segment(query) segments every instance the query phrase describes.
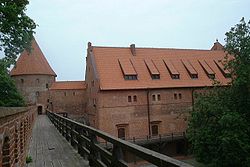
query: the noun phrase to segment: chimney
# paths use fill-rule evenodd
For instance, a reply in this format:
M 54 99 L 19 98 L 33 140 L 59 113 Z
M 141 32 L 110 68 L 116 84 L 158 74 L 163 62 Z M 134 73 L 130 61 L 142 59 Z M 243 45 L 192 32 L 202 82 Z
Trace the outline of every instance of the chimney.
M 216 39 L 216 41 L 211 49 L 212 50 L 224 50 L 224 49 L 223 45 L 218 42 L 218 39 Z
M 88 49 L 87 47 L 88 52 L 92 52 L 93 51 L 93 47 L 91 42 L 88 42 Z
M 136 56 L 135 44 L 131 44 L 130 47 L 131 52 L 133 56 Z

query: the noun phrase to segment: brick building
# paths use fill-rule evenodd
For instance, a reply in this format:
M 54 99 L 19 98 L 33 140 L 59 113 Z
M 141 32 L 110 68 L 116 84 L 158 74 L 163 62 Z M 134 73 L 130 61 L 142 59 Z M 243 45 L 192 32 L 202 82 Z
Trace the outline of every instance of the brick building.
M 127 139 L 144 137 L 176 132 L 185 132 L 187 127 L 188 112 L 191 110 L 194 100 L 194 92 L 206 87 L 213 87 L 213 79 L 220 81 L 222 85 L 226 85 L 230 80 L 228 71 L 224 69 L 223 63 L 221 61 L 226 55 L 222 45 L 217 41 L 210 50 L 178 49 L 156 48 L 136 48 L 134 44 L 129 47 L 104 47 L 92 46 L 91 42 L 88 45 L 85 81 L 87 86 L 86 95 L 88 97 L 86 109 L 89 119 L 90 125 L 116 136 Z
M 67 112 L 73 117 L 83 115 L 84 111 L 84 104 L 85 94 L 84 96 L 85 88 L 85 81 L 76 81 L 72 82 L 70 81 L 60 82 L 56 81 L 56 74 L 51 67 L 45 57 L 40 48 L 34 39 L 32 42 L 32 48 L 30 52 L 26 51 L 23 52 L 18 59 L 15 66 L 10 73 L 11 76 L 14 80 L 18 89 L 22 94 L 24 96 L 25 100 L 28 105 L 36 105 L 39 113 L 44 113 L 46 108 L 51 107 L 56 112 Z
M 68 112 L 71 117 L 80 117 L 85 116 L 90 125 L 115 136 L 127 139 L 161 135 L 169 133 L 185 132 L 187 127 L 188 112 L 192 109 L 194 98 L 194 92 L 206 87 L 213 87 L 213 79 L 220 81 L 222 85 L 226 85 L 231 80 L 228 77 L 229 72 L 224 67 L 221 61 L 226 55 L 222 45 L 217 41 L 210 50 L 180 49 L 154 48 L 136 48 L 134 44 L 129 47 L 104 47 L 92 46 L 91 42 L 88 45 L 86 63 L 85 81 L 68 81 L 60 82 L 55 80 L 56 74 L 50 66 L 38 45 L 35 39 L 32 43 L 32 49 L 31 53 L 24 51 L 17 61 L 16 67 L 12 69 L 11 74 L 16 83 L 17 87 L 22 93 L 29 104 L 36 104 L 39 110 L 44 111 L 44 108 L 49 108 L 56 112 Z

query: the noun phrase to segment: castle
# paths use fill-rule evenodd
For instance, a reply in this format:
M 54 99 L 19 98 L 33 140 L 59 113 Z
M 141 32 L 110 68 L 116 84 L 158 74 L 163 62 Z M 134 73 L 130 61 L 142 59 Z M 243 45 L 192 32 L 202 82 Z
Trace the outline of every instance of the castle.
M 194 93 L 200 91 L 205 87 L 212 87 L 214 78 L 223 85 L 227 85 L 230 81 L 229 75 L 229 71 L 225 70 L 222 61 L 226 54 L 222 45 L 217 40 L 210 50 L 180 49 L 156 48 L 138 48 L 133 44 L 128 47 L 106 47 L 92 46 L 91 42 L 88 45 L 86 63 L 85 81 L 72 81 L 60 82 L 56 81 L 56 75 L 50 66 L 38 45 L 35 39 L 32 43 L 32 49 L 31 53 L 24 51 L 17 61 L 16 65 L 12 70 L 10 74 L 15 81 L 18 89 L 22 92 L 28 104 L 37 105 L 39 113 L 43 113 L 47 107 L 54 112 L 68 112 L 70 117 L 84 117 L 91 126 L 123 139 L 137 138 L 177 132 L 185 132 L 187 127 L 189 111 L 191 110 L 194 102 Z

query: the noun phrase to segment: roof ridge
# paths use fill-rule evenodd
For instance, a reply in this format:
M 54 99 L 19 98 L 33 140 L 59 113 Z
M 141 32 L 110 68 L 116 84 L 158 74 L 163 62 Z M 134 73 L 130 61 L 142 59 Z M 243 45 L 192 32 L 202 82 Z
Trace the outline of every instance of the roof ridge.
M 164 50 L 182 50 L 197 51 L 212 51 L 209 49 L 198 49 L 182 48 L 168 48 L 158 47 L 160 48 L 154 47 L 136 47 L 136 49 L 149 49 Z M 117 48 L 126 49 L 130 49 L 130 47 L 126 47 L 112 46 L 92 46 L 95 48 Z M 215 51 L 217 50 L 212 50 Z

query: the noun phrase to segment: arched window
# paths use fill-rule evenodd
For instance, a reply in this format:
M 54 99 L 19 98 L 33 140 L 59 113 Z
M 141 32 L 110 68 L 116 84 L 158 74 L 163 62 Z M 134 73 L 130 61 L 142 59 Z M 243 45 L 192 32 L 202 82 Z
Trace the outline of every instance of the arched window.
M 11 163 L 10 165 L 10 148 L 9 137 L 6 137 L 5 136 L 3 145 L 2 150 L 2 166 L 5 167 L 10 167 Z

